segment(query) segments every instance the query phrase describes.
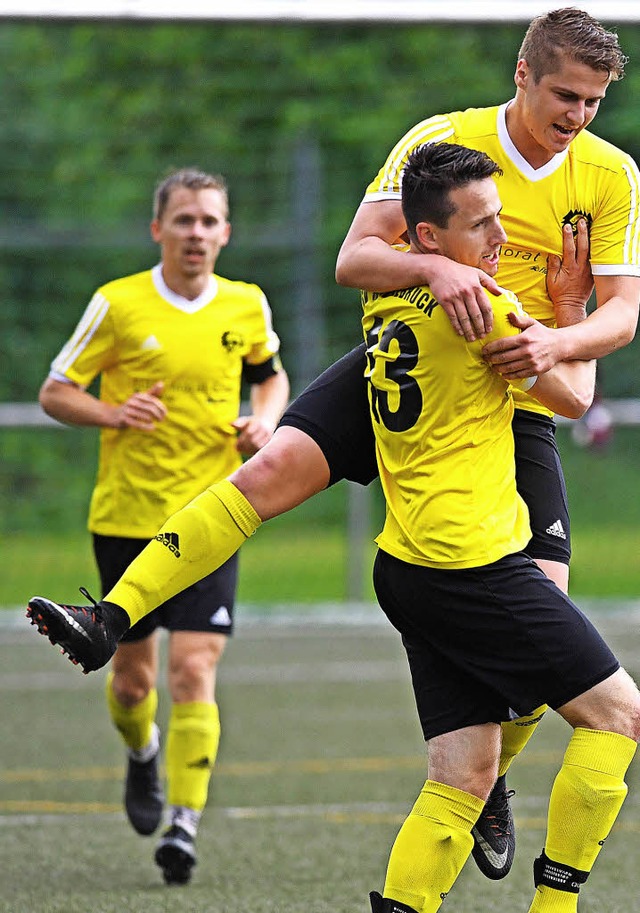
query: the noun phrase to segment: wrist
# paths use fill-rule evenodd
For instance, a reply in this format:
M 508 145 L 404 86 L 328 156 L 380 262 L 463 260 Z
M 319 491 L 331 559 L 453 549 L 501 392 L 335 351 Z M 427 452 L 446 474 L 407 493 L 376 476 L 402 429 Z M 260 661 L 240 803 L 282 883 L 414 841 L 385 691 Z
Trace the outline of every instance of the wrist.
M 555 303 L 554 307 L 557 327 L 568 327 L 580 323 L 586 319 L 587 315 L 586 304 L 566 301 Z

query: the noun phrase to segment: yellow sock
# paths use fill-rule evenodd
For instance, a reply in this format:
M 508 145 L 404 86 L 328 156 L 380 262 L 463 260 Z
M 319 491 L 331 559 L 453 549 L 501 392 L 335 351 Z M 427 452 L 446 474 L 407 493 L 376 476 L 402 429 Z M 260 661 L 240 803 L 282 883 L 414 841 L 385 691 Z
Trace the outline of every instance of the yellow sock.
M 215 570 L 232 556 L 262 522 L 249 502 L 231 482 L 224 480 L 207 489 L 169 519 L 155 538 L 128 567 L 124 574 L 104 599 L 123 608 L 130 618 L 132 625 L 168 599 Z
M 211 772 L 215 763 L 220 735 L 219 709 L 215 703 L 193 702 L 185 704 L 173 704 L 171 712 L 166 745 L 165 757 L 168 792 L 168 801 L 171 806 L 184 806 L 201 812 L 206 803 Z
M 524 748 L 533 734 L 546 710 L 546 705 L 542 705 L 530 714 L 502 723 L 501 727 L 502 735 L 502 745 L 498 772 L 498 776 L 503 776 L 509 768 L 513 760 Z
M 420 913 L 435 913 L 451 888 L 470 853 L 473 845 L 471 831 L 484 806 L 484 801 L 466 792 L 431 780 L 427 780 L 411 812 L 403 824 L 392 847 L 385 880 L 384 896 L 408 905 Z
M 624 777 L 636 751 L 636 742 L 625 736 L 610 732 L 578 728 L 574 732 L 566 751 L 561 768 L 554 782 L 549 803 L 547 835 L 545 845 L 545 854 L 552 862 L 589 874 L 623 804 L 627 791 Z M 529 913 L 573 913 L 577 910 L 578 894 L 562 891 L 542 883 L 537 889 Z
M 113 691 L 113 673 L 109 671 L 106 682 L 106 690 L 107 705 L 112 720 L 128 748 L 138 751 L 149 744 L 152 734 L 152 729 L 156 714 L 158 702 L 157 691 L 153 688 L 142 701 L 130 708 L 124 706 L 117 699 Z

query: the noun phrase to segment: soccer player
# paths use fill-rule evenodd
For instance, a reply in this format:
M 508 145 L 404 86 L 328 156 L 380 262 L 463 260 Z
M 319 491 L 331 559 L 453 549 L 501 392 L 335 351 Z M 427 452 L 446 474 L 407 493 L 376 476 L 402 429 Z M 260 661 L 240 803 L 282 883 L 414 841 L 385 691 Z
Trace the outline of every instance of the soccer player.
M 498 182 L 504 202 L 503 220 L 508 238 L 497 279 L 516 293 L 539 321 L 505 342 L 490 341 L 486 350 L 508 378 L 536 374 L 567 358 L 598 359 L 633 339 L 640 295 L 640 227 L 637 208 L 639 176 L 631 158 L 584 129 L 593 118 L 610 82 L 623 76 L 625 61 L 616 37 L 580 9 L 562 9 L 537 18 L 527 30 L 516 65 L 516 96 L 506 105 L 428 119 L 399 143 L 360 206 L 340 254 L 336 276 L 341 283 L 381 291 L 427 284 L 456 327 L 469 339 L 487 333 L 492 311 L 484 289 L 498 290 L 488 274 L 440 255 L 406 252 L 390 246 L 406 230 L 400 200 L 399 176 L 410 148 L 426 141 L 460 142 L 491 154 L 503 170 Z M 105 662 L 119 632 L 167 597 L 220 565 L 263 521 L 289 510 L 342 477 L 365 485 L 378 475 L 364 377 L 366 363 L 364 344 L 327 369 L 286 411 L 270 444 L 218 487 L 201 495 L 166 531 L 181 533 L 181 559 L 170 561 L 165 549 L 152 544 L 108 595 L 108 601 L 124 609 L 105 612 L 115 629 L 86 652 L 64 618 L 48 601 L 33 603 L 32 618 L 45 617 L 87 670 Z M 530 512 L 533 535 L 527 550 L 559 586 L 566 590 L 570 555 L 570 532 L 565 489 L 550 411 L 519 394 L 514 429 L 518 486 Z M 505 723 L 497 789 L 477 826 L 480 837 L 473 856 L 489 878 L 507 875 L 513 856 L 513 831 L 504 774 L 533 731 L 540 712 L 527 719 Z M 590 289 L 575 294 L 553 291 L 573 256 L 571 245 L 575 227 L 578 264 L 590 251 L 598 308 L 587 317 L 584 305 Z M 545 277 L 550 296 L 556 296 L 556 318 L 545 288 Z
M 496 778 L 500 756 L 501 722 L 511 707 L 523 715 L 546 702 L 575 730 L 551 792 L 545 848 L 534 864 L 535 895 L 528 913 L 576 913 L 578 897 L 628 792 L 624 778 L 640 737 L 640 693 L 590 622 L 523 550 L 530 537 L 527 508 L 516 489 L 512 420 L 514 399 L 508 384 L 482 357 L 482 341 L 469 342 L 457 335 L 428 285 L 396 291 L 363 293 L 363 329 L 366 337 L 371 416 L 387 512 L 373 574 L 379 603 L 401 635 L 408 658 L 419 717 L 427 743 L 429 775 L 391 850 L 383 894 L 371 893 L 372 913 L 436 913 L 473 848 L 472 831 Z M 499 167 L 484 153 L 454 144 L 426 144 L 411 152 L 403 173 L 402 202 L 412 253 L 443 255 L 494 274 L 507 238 L 500 222 L 501 205 L 494 177 Z M 550 408 L 576 418 L 587 411 L 595 388 L 595 362 L 562 362 L 538 378 L 513 382 Z M 518 299 L 507 291 L 492 299 L 495 336 L 509 336 L 509 320 L 525 331 L 534 322 L 521 316 Z
M 172 173 L 156 187 L 151 235 L 160 248 L 161 262 L 150 270 L 109 282 L 97 290 L 69 341 L 55 360 L 39 395 L 44 411 L 62 422 L 100 427 L 99 467 L 88 520 L 103 591 L 107 592 L 158 530 L 163 521 L 201 492 L 203 482 L 221 480 L 241 464 L 241 453 L 253 454 L 269 440 L 288 399 L 289 385 L 278 356 L 279 341 L 272 327 L 270 308 L 260 287 L 214 274 L 215 263 L 230 237 L 227 188 L 224 179 L 189 168 Z M 238 561 L 236 555 L 194 585 L 162 604 L 124 636 L 113 658 L 106 689 L 108 711 L 128 750 L 125 808 L 134 830 L 146 836 L 156 831 L 162 818 L 164 801 L 159 775 L 159 732 L 156 724 L 159 627 L 169 629 L 168 686 L 172 701 L 165 749 L 168 795 L 165 829 L 154 855 L 167 883 L 187 883 L 196 860 L 194 841 L 206 798 L 221 731 L 215 695 L 216 669 L 232 627 Z M 159 536 L 158 546 L 175 562 L 183 548 L 177 536 Z M 250 384 L 252 415 L 239 417 L 241 378 Z M 85 389 L 100 376 L 99 398 Z

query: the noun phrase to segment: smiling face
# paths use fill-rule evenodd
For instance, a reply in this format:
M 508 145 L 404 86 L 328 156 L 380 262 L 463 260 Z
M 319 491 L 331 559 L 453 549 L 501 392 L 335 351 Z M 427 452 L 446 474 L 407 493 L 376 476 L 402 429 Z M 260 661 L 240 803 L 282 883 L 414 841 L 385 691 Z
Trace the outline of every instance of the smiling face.
M 455 210 L 449 217 L 445 228 L 423 221 L 416 226 L 416 235 L 424 251 L 438 253 L 463 264 L 481 269 L 492 277 L 498 270 L 500 247 L 507 239 L 499 217 L 502 206 L 495 181 L 491 177 L 474 181 L 450 191 L 448 197 Z
M 507 126 L 509 134 L 517 149 L 533 168 L 539 168 L 551 160 L 553 156 L 564 151 L 580 132 L 591 123 L 605 94 L 612 77 L 605 70 L 596 70 L 561 54 L 557 71 L 545 74 L 536 82 L 532 71 L 525 59 L 519 59 L 514 77 L 517 88 L 516 97 L 507 110 Z
M 220 251 L 228 242 L 230 234 L 230 225 L 227 219 L 227 200 L 222 192 L 213 188 L 194 190 L 178 185 L 171 193 L 161 217 L 153 220 L 151 224 L 152 238 L 161 246 L 163 276 L 169 287 L 186 297 L 196 297 L 205 287 L 213 270 Z

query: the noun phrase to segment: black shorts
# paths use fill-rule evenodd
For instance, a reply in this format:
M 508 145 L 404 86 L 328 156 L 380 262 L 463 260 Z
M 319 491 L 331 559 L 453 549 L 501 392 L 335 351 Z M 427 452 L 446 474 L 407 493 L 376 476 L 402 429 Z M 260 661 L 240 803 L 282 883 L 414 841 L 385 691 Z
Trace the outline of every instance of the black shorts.
M 469 726 L 509 719 L 511 707 L 520 715 L 526 715 L 544 703 L 556 709 L 611 676 L 619 667 L 618 661 L 590 621 L 524 552 L 510 555 L 488 566 L 459 570 L 434 569 L 412 565 L 379 551 L 375 561 L 374 582 L 378 600 L 387 617 L 401 634 L 409 662 L 418 712 L 426 739 Z
M 517 489 L 529 509 L 532 538 L 524 550 L 533 558 L 550 560 L 570 564 L 571 552 L 570 523 L 566 486 L 555 434 L 555 422 L 549 417 L 516 408 L 512 424 L 514 434 Z
M 322 450 L 330 470 L 329 486 L 343 479 L 367 485 L 378 476 L 373 430 L 371 424 L 365 370 L 365 346 L 364 342 L 328 368 L 301 393 L 289 406 L 280 420 L 280 424 L 297 428 L 304 432 L 316 442 Z
M 230 636 L 233 630 L 233 620 L 239 555 L 235 554 L 215 571 L 168 600 L 134 625 L 122 638 L 123 642 L 138 641 L 150 635 L 157 627 L 163 627 L 171 631 L 187 631 L 221 633 Z M 103 596 L 110 591 L 132 561 L 143 549 L 149 540 L 144 539 L 106 536 L 93 534 L 94 553 L 100 577 Z
M 280 424 L 295 427 L 304 432 L 320 446 L 330 469 L 330 486 L 343 478 L 366 486 L 378 476 L 365 373 L 365 344 L 364 342 L 326 370 L 297 397 L 283 415 Z M 555 438 L 555 423 L 551 418 L 516 409 L 513 426 L 514 431 L 517 486 L 529 509 L 533 536 L 525 550 L 531 557 L 569 564 L 571 554 L 570 529 L 565 482 Z

